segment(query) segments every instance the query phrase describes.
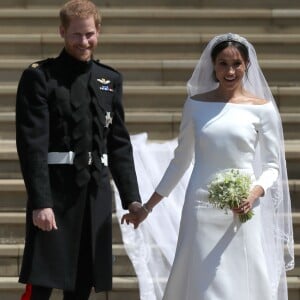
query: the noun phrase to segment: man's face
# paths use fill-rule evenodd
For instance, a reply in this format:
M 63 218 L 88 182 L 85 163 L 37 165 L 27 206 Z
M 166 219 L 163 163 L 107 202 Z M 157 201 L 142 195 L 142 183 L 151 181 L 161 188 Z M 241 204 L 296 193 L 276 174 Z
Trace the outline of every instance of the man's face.
M 65 48 L 68 54 L 80 61 L 87 61 L 91 59 L 93 52 L 97 45 L 98 41 L 99 31 L 99 27 L 97 28 L 95 24 L 94 18 L 95 17 L 91 16 L 87 18 L 81 18 L 75 17 L 71 19 L 68 27 L 66 28 L 60 25 L 60 35 L 64 40 L 65 44 Z

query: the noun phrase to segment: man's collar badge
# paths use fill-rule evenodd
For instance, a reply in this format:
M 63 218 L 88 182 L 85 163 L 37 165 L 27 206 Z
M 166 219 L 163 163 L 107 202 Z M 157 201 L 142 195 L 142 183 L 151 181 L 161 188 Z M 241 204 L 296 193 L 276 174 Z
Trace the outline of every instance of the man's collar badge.
M 37 63 L 33 63 L 32 62 L 31 67 L 35 69 L 36 68 L 40 65 Z
M 104 78 L 100 78 L 102 79 L 97 79 L 97 80 L 100 84 L 100 85 L 99 89 L 103 91 L 106 91 L 113 92 L 113 90 L 110 86 L 111 81 Z

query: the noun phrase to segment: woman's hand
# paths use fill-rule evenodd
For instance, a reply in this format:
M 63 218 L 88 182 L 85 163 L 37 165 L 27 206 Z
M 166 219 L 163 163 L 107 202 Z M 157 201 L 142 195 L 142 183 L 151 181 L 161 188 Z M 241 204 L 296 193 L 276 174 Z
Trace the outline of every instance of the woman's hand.
M 144 221 L 147 217 L 149 213 L 149 212 L 146 211 L 144 207 L 140 206 L 137 210 L 128 213 L 122 216 L 121 223 L 122 225 L 125 221 L 126 222 L 128 226 L 131 222 L 134 226 L 134 229 L 137 229 L 140 223 Z
M 233 211 L 234 212 L 238 214 L 245 214 L 252 210 L 254 204 L 256 200 L 260 197 L 264 195 L 264 190 L 261 186 L 257 185 L 250 191 L 248 198 L 244 200 L 240 206 L 232 209 Z
M 245 214 L 247 213 L 252 209 L 253 205 L 253 204 L 255 200 L 248 200 L 248 198 L 246 199 L 244 199 L 242 203 L 239 207 L 235 208 L 232 209 L 233 212 L 239 214 Z
M 158 204 L 163 198 L 163 196 L 162 196 L 156 192 L 154 192 L 151 196 L 148 202 L 143 205 L 139 204 L 140 205 L 137 209 L 133 210 L 129 210 L 130 212 L 122 216 L 121 223 L 123 225 L 124 221 L 128 224 L 132 223 L 134 225 L 134 229 L 138 228 L 139 224 L 145 220 L 156 204 Z

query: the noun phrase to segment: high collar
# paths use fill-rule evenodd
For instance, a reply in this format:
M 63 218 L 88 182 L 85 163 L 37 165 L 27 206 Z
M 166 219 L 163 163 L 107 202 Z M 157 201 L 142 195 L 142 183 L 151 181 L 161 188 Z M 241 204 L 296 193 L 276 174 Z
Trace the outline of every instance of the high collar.
M 60 61 L 65 65 L 66 69 L 66 71 L 68 71 L 73 74 L 80 74 L 88 72 L 91 68 L 92 64 L 92 59 L 88 61 L 81 61 L 73 57 L 69 54 L 67 52 L 64 48 L 60 53 L 59 57 Z

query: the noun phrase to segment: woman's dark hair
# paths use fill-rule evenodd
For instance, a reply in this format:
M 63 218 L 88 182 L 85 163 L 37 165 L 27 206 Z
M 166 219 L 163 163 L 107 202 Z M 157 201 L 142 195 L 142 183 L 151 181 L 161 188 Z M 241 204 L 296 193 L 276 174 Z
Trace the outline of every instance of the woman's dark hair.
M 239 42 L 230 40 L 228 41 L 224 41 L 216 45 L 215 46 L 212 50 L 211 55 L 212 62 L 215 63 L 218 54 L 226 48 L 230 46 L 235 47 L 240 53 L 245 63 L 249 62 L 249 52 L 247 47 L 243 44 Z M 217 81 L 218 81 L 216 77 L 215 72 L 213 72 L 213 76 L 216 82 Z M 246 77 L 247 75 L 247 69 L 246 71 Z
M 212 49 L 211 56 L 212 61 L 215 62 L 216 58 L 221 51 L 230 46 L 232 46 L 236 48 L 239 51 L 243 58 L 245 62 L 248 62 L 249 60 L 249 52 L 247 47 L 243 44 L 239 42 L 235 41 L 224 41 L 218 44 Z

